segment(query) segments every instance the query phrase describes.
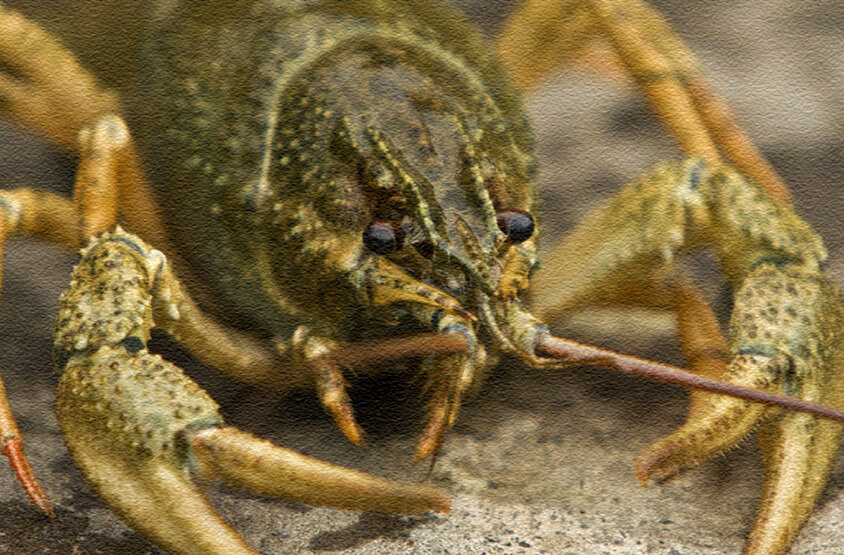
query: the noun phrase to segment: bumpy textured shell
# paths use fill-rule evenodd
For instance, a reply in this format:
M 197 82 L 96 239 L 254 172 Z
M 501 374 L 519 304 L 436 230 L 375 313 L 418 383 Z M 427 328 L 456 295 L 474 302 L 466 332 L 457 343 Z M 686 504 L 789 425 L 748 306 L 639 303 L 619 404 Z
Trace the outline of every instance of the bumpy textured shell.
M 470 113 L 485 142 L 482 146 L 497 160 L 495 168 L 520 177 L 495 193 L 499 203 L 511 208 L 532 208 L 530 137 L 517 95 L 490 56 L 491 49 L 455 9 L 435 2 L 258 0 L 247 2 L 190 3 L 164 11 L 142 57 L 145 66 L 136 93 L 125 99 L 126 112 L 174 239 L 191 263 L 222 293 L 223 300 L 273 335 L 287 335 L 300 321 L 330 322 L 349 317 L 362 309 L 347 276 L 366 256 L 360 233 L 376 214 L 379 203 L 360 188 L 361 152 L 365 152 L 365 130 L 372 125 L 394 136 L 413 137 L 418 121 L 406 116 L 408 103 L 457 104 Z M 434 99 L 408 98 L 414 90 L 424 91 L 428 83 L 439 92 Z M 379 89 L 374 68 L 391 67 L 389 82 Z M 411 161 L 422 157 L 418 143 L 398 150 Z

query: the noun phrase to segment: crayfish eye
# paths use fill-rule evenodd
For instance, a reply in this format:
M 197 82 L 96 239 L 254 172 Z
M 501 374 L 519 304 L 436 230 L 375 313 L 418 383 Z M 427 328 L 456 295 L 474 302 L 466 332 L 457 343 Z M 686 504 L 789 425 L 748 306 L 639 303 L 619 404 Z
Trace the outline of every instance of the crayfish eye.
M 519 210 L 506 210 L 497 214 L 497 223 L 501 231 L 505 234 L 507 241 L 513 244 L 523 243 L 533 235 L 535 228 L 535 223 L 531 214 L 525 211 Z
M 391 253 L 401 246 L 401 236 L 396 230 L 391 223 L 383 221 L 374 221 L 365 228 L 362 236 L 365 247 L 376 254 L 382 255 L 386 255 Z

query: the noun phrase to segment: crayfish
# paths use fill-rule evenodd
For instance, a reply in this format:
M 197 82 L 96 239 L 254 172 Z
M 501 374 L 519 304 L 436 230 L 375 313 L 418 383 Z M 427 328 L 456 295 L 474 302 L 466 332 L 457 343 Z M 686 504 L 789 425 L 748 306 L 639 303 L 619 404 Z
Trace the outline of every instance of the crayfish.
M 338 508 L 400 514 L 450 510 L 450 499 L 435 486 L 392 482 L 283 449 L 226 423 L 213 399 L 177 366 L 149 349 L 153 329 L 164 331 L 204 363 L 241 382 L 278 392 L 310 387 L 346 437 L 358 445 L 365 440 L 348 392 L 348 370 L 378 372 L 411 358 L 430 402 L 413 458 L 437 460 L 462 403 L 507 354 L 544 374 L 591 364 L 694 387 L 687 424 L 644 450 L 634 466 L 639 480 L 663 479 L 725 451 L 757 429 L 768 474 L 762 504 L 746 553 L 785 552 L 823 490 L 840 437 L 844 388 L 840 375 L 842 309 L 837 287 L 825 272 L 827 253 L 821 238 L 793 211 L 789 191 L 705 81 L 696 61 L 661 16 L 639 0 L 526 0 L 507 21 L 497 43 L 498 53 L 452 8 L 439 2 L 254 0 L 155 4 L 132 64 L 132 84 L 90 73 L 51 35 L 15 12 L 0 6 L 0 98 L 5 113 L 80 157 L 73 200 L 27 188 L 5 190 L 0 197 L 2 239 L 21 234 L 49 240 L 80 252 L 56 319 L 53 360 L 61 376 L 56 400 L 58 421 L 70 453 L 92 487 L 127 524 L 166 550 L 189 553 L 252 552 L 252 547 L 223 521 L 197 484 L 213 480 L 268 495 Z M 532 136 L 520 95 L 536 87 L 561 60 L 576 64 L 589 53 L 636 81 L 687 157 L 655 166 L 601 205 L 539 263 L 536 235 L 543 224 L 536 196 Z M 691 372 L 554 337 L 545 323 L 587 306 L 628 306 L 672 312 Z M 726 340 L 705 297 L 676 261 L 699 246 L 712 249 L 735 296 Z M 4 448 L 29 497 L 48 515 L 55 510 L 23 453 L 22 441 L 7 401 L 0 399 Z

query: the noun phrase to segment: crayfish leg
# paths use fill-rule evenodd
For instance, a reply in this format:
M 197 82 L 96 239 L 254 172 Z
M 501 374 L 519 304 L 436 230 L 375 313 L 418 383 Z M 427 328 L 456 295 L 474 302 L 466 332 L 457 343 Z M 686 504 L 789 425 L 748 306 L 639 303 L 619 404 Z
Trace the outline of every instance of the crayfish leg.
M 580 0 L 571 0 L 550 2 L 545 0 L 524 0 L 507 19 L 497 40 L 497 49 L 500 60 L 508 67 L 513 78 L 522 91 L 530 91 L 553 69 L 577 56 L 580 52 L 597 33 L 596 20 Z
M 797 413 L 788 413 L 775 420 L 763 423 L 759 428 L 757 435 L 763 455 L 765 474 L 761 506 L 747 544 L 746 554 L 764 554 L 785 552 L 796 537 L 801 527 L 810 515 L 825 486 L 841 440 L 842 426 L 834 422 Z
M 70 51 L 41 27 L 15 11 L 0 5 L 0 66 L 11 69 L 0 71 L 0 100 L 3 104 L 3 109 L 27 127 L 37 132 L 68 151 L 76 151 L 78 132 L 105 113 L 119 111 L 116 95 L 102 87 L 92 75 L 82 67 Z
M 466 351 L 457 353 L 432 355 L 426 358 L 421 370 L 425 377 L 425 390 L 431 394 L 428 406 L 428 421 L 419 439 L 413 461 L 420 461 L 433 455 L 435 460 L 447 433 L 454 424 L 463 398 L 471 389 L 479 386 L 483 379 L 485 369 L 489 367 L 491 361 L 482 345 L 478 341 L 473 331 L 472 322 L 461 314 L 445 313 L 427 305 L 417 305 L 413 309 L 417 318 L 423 322 L 436 322 L 436 331 L 442 334 L 451 334 L 461 336 L 465 339 Z
M 339 366 L 328 359 L 314 362 L 316 375 L 317 393 L 321 403 L 332 417 L 340 430 L 351 442 L 357 445 L 363 445 L 363 430 L 356 421 L 350 399 L 346 390 L 346 384 Z
M 695 374 L 723 381 L 726 373 L 729 356 L 728 347 L 713 309 L 700 290 L 685 275 L 679 274 L 667 284 L 674 296 L 673 309 L 676 315 L 677 331 L 681 348 L 691 371 Z M 690 389 L 689 420 L 705 412 L 710 395 L 700 390 Z
M 85 203 L 87 214 L 80 214 L 82 223 L 90 222 L 91 215 L 115 212 L 110 207 L 119 201 L 120 211 L 130 228 L 172 256 L 175 252 L 168 243 L 161 217 L 124 124 L 118 116 L 120 109 L 116 94 L 101 85 L 93 75 L 79 63 L 73 53 L 39 25 L 15 11 L 0 5 L 0 111 L 67 151 L 76 153 L 81 145 L 81 170 L 76 185 L 88 190 L 106 171 L 117 174 L 116 178 L 104 181 L 106 188 L 96 192 L 98 201 L 107 200 L 106 204 Z M 112 227 L 102 221 L 92 229 L 81 228 L 85 238 Z M 113 153 L 101 161 L 85 155 L 86 150 Z M 112 183 L 120 183 L 119 191 L 109 189 Z M 77 209 L 80 196 L 77 190 Z M 96 199 L 86 193 L 87 199 Z
M 23 440 L 11 410 L 2 380 L 0 380 L 0 443 L 18 480 L 31 500 L 48 516 L 55 516 L 52 504 L 49 500 L 44 489 L 38 481 L 23 449 Z
M 163 243 L 165 252 L 173 252 L 166 239 L 158 210 L 149 193 L 129 131 L 121 117 L 108 113 L 80 131 L 80 162 L 75 185 L 72 218 L 78 222 L 77 230 L 64 229 L 65 234 L 74 234 L 84 241 L 115 229 L 119 213 L 134 228 L 140 227 L 142 235 L 154 238 Z M 308 383 L 296 377 L 302 372 L 281 372 L 280 367 L 285 368 L 275 353 L 247 334 L 226 328 L 204 314 L 176 277 L 168 264 L 162 265 L 160 280 L 161 294 L 155 297 L 158 325 L 205 362 L 236 378 L 251 384 L 285 390 Z M 138 238 L 121 230 L 114 233 L 113 239 L 122 234 L 130 244 Z M 182 262 L 179 268 L 188 271 Z
M 620 58 L 640 87 L 661 119 L 672 132 L 677 142 L 687 155 L 700 157 L 712 163 L 721 162 L 720 155 L 750 179 L 760 184 L 772 198 L 788 202 L 791 197 L 788 187 L 754 145 L 724 103 L 707 82 L 695 56 L 671 28 L 665 18 L 642 0 L 587 0 L 601 30 L 611 41 Z
M 16 236 L 26 236 L 50 241 L 72 248 L 78 248 L 78 237 L 75 224 L 75 213 L 72 205 L 66 198 L 28 188 L 21 188 L 16 190 L 0 191 L 0 259 L 7 239 Z M 36 478 L 23 449 L 23 439 L 16 423 L 6 395 L 5 388 L 0 378 L 0 442 L 18 479 L 31 500 L 46 514 L 53 515 L 53 509 L 42 487 Z M 2 274 L 2 262 L 0 262 L 0 277 Z
M 104 114 L 79 132 L 79 154 L 80 160 L 74 190 L 74 206 L 77 214 L 79 232 L 83 240 L 114 229 L 120 215 L 132 230 L 171 256 L 174 251 L 168 240 L 159 211 L 143 173 L 133 140 L 123 119 L 116 114 Z
M 108 122 L 85 130 L 82 142 L 82 164 L 78 183 L 82 183 L 75 204 L 60 196 L 27 188 L 23 188 L 0 192 L 0 258 L 7 239 L 14 236 L 25 236 L 46 240 L 73 249 L 78 248 L 81 239 L 93 233 L 93 229 L 114 226 L 116 219 L 116 198 L 109 202 L 110 192 L 93 184 L 114 181 L 102 177 L 115 171 L 114 158 L 103 151 L 120 145 L 120 131 L 125 129 Z M 15 473 L 31 500 L 45 513 L 52 516 L 53 509 L 42 487 L 37 480 L 23 450 L 22 438 L 14 419 L 2 382 L 0 382 L 0 438 L 5 452 Z M 0 37 L 0 51 L 18 46 L 27 23 L 16 14 L 0 7 L 0 28 L 7 28 L 13 35 Z M 23 73 L 34 80 L 43 77 L 37 67 Z M 0 73 L 0 96 L 4 91 L 5 77 Z M 88 233 L 80 233 L 79 220 L 82 220 L 82 229 L 88 229 Z M 41 35 L 34 31 L 34 39 L 40 40 Z M 91 206 L 100 204 L 105 208 L 92 209 Z
M 311 335 L 309 328 L 303 325 L 298 327 L 289 343 L 285 348 L 299 364 L 307 366 L 312 372 L 318 397 L 323 407 L 331 416 L 342 433 L 354 444 L 362 446 L 364 432 L 356 420 L 350 399 L 346 389 L 346 383 L 340 365 L 333 359 L 332 354 L 338 347 L 335 342 L 327 338 Z
M 100 125 L 86 131 L 82 148 L 83 162 L 79 181 L 84 183 L 80 190 L 89 192 L 82 202 L 78 196 L 76 205 L 60 196 L 27 188 L 23 188 L 0 192 L 0 257 L 7 239 L 16 236 L 25 236 L 45 240 L 73 249 L 77 249 L 84 234 L 79 233 L 78 214 L 85 214 L 88 222 L 92 219 L 102 221 L 104 213 L 107 225 L 113 226 L 116 218 L 116 205 L 111 206 L 110 217 L 108 203 L 103 204 L 107 208 L 95 210 L 89 208 L 97 196 L 102 197 L 102 189 L 90 185 L 99 182 L 103 174 L 112 172 L 115 168 L 108 163 L 113 157 L 96 155 L 118 142 L 114 136 L 121 128 L 115 129 L 113 125 Z M 0 433 L 4 449 L 17 476 L 30 498 L 46 513 L 52 515 L 53 509 L 43 489 L 35 478 L 31 467 L 23 451 L 21 436 L 13 417 L 4 389 L 0 382 Z M 0 7 L 0 27 L 10 25 L 9 14 Z M 0 42 L 15 38 L 4 37 Z
M 464 392 L 469 385 L 466 378 L 472 375 L 475 369 L 471 358 L 465 354 L 455 354 L 430 358 L 422 368 L 428 375 L 427 389 L 432 390 L 432 395 L 428 405 L 428 423 L 420 436 L 414 456 L 414 461 L 420 461 L 432 455 L 436 455 L 440 449 L 447 433 L 453 425 L 457 416 Z
M 528 91 L 559 65 L 580 57 L 596 38 L 610 39 L 611 51 L 600 51 L 600 65 L 615 74 L 620 66 L 635 80 L 655 111 L 671 132 L 686 155 L 699 157 L 713 163 L 727 161 L 764 188 L 773 198 L 788 202 L 791 196 L 787 186 L 758 151 L 724 103 L 707 82 L 694 55 L 660 14 L 641 0 L 525 0 L 508 20 L 498 41 L 499 55 L 522 89 Z

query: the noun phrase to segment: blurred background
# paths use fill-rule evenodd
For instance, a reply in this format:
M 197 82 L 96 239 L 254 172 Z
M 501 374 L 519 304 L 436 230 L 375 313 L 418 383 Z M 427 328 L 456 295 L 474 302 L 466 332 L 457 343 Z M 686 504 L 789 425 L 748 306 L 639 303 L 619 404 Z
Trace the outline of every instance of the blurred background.
M 315 509 L 214 487 L 208 493 L 227 518 L 262 552 L 428 553 L 738 553 L 753 522 L 761 479 L 759 455 L 754 440 L 666 484 L 642 489 L 631 472 L 637 451 L 683 422 L 686 395 L 680 390 L 591 369 L 544 373 L 506 361 L 478 394 L 466 404 L 432 476 L 455 494 L 455 509 L 449 518 L 404 519 Z M 695 3 L 667 0 L 655 2 L 699 57 L 713 85 L 733 109 L 752 138 L 792 188 L 798 212 L 822 234 L 830 249 L 830 272 L 840 284 L 844 279 L 844 231 L 838 226 L 844 206 L 844 3 L 832 0 L 719 0 Z M 56 380 L 50 359 L 50 339 L 57 298 L 66 285 L 74 257 L 49 245 L 13 240 L 5 251 L 0 321 L 0 368 L 34 468 L 58 507 L 58 519 L 47 521 L 29 504 L 5 464 L 0 464 L 0 553 L 157 553 L 153 547 L 123 526 L 84 483 L 61 442 L 52 409 Z M 636 91 L 581 67 L 552 75 L 526 102 L 536 131 L 544 214 L 543 245 L 553 244 L 595 204 L 658 161 L 680 155 Z M 160 337 L 154 345 L 178 361 L 220 401 L 226 419 L 274 441 L 321 458 L 397 478 L 422 479 L 427 470 L 409 463 L 425 410 L 418 384 L 390 377 L 357 383 L 352 393 L 370 444 L 365 450 L 348 445 L 308 392 L 281 399 L 216 377 Z M 141 37 L 145 3 L 122 1 L 119 15 L 104 0 L 5 1 L 44 23 L 95 68 L 114 62 L 114 52 Z M 47 188 L 71 194 L 75 161 L 12 124 L 0 120 L 0 186 Z M 680 364 L 666 316 L 638 314 L 619 317 L 612 328 L 594 325 L 594 318 L 581 316 L 557 328 L 572 337 Z M 839 554 L 844 543 L 839 523 L 844 515 L 844 467 L 839 461 L 817 511 L 796 543 L 793 553 Z M 456 3 L 492 37 L 515 3 L 511 0 L 463 0 Z M 726 307 L 729 292 L 709 277 L 712 265 L 705 257 L 695 262 L 709 296 Z

